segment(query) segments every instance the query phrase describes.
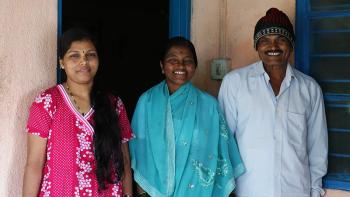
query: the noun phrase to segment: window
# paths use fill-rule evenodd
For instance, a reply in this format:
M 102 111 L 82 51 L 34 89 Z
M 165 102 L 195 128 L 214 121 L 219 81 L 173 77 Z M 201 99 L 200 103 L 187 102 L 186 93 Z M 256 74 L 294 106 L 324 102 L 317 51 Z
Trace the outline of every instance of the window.
M 350 190 L 350 2 L 346 0 L 297 0 L 296 21 L 296 66 L 305 73 L 315 78 L 322 87 L 325 101 L 328 128 L 329 144 L 329 156 L 328 173 L 324 180 L 324 187 L 335 189 Z

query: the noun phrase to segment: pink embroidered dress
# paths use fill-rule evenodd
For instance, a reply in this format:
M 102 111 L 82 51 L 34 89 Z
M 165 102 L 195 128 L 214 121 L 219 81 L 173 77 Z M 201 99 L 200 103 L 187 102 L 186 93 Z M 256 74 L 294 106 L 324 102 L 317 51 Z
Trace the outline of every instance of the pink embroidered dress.
M 93 150 L 93 135 L 94 131 L 92 126 L 94 110 L 92 109 L 83 117 L 74 107 L 62 85 L 58 85 L 46 90 L 36 97 L 30 109 L 30 113 L 27 125 L 27 132 L 47 139 L 46 161 L 44 166 L 42 182 L 39 196 L 52 196 L 56 197 L 67 196 L 115 196 L 117 197 L 122 196 L 122 187 L 121 182 L 114 184 L 110 184 L 107 189 L 98 194 L 98 185 L 95 173 L 96 167 Z M 123 143 L 129 141 L 133 136 L 125 108 L 120 98 L 113 97 L 113 101 L 116 108 L 120 123 L 122 139 Z

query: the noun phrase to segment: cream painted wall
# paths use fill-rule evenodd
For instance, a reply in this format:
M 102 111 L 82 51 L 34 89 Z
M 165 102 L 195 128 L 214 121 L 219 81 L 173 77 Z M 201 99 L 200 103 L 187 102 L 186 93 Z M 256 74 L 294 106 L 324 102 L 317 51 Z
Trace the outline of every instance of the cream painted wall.
M 191 28 L 191 39 L 195 44 L 199 58 L 199 66 L 196 75 L 193 80 L 194 84 L 216 96 L 221 82 L 216 80 L 211 80 L 210 73 L 210 64 L 212 59 L 220 56 L 226 56 L 232 59 L 231 68 L 236 68 L 244 66 L 259 60 L 257 54 L 253 47 L 253 35 L 255 24 L 261 17 L 265 15 L 266 10 L 271 7 L 276 7 L 284 11 L 290 18 L 294 25 L 295 7 L 295 0 L 262 0 L 258 1 L 254 0 L 193 0 Z M 224 17 L 220 17 L 221 6 L 225 4 L 226 1 L 226 23 L 220 30 L 220 21 Z M 222 34 L 226 35 L 226 38 L 220 46 L 220 39 L 222 39 Z M 220 50 L 226 51 L 226 54 L 220 54 Z M 291 61 L 293 64 L 293 57 Z
M 275 7 L 284 11 L 290 18 L 293 24 L 295 20 L 295 0 L 207 0 L 192 0 L 192 7 L 191 34 L 191 39 L 196 47 L 199 63 L 193 82 L 197 87 L 210 93 L 216 97 L 220 86 L 220 81 L 211 79 L 210 74 L 210 64 L 213 58 L 217 58 L 221 56 L 225 56 L 231 58 L 231 69 L 245 66 L 258 60 L 257 54 L 253 47 L 253 35 L 255 24 L 266 12 L 270 7 Z M 334 190 L 326 190 L 326 197 L 350 197 L 350 192 Z M 289 61 L 294 65 L 294 53 Z M 226 19 L 222 21 L 222 13 L 226 13 Z M 222 5 L 226 5 L 227 10 L 223 12 Z M 220 22 L 226 24 L 220 27 Z M 224 42 L 219 42 L 224 38 Z
M 56 67 L 56 46 L 57 24 L 57 0 L 0 0 L 0 107 L 0 190 L 0 196 L 13 197 L 21 196 L 22 179 L 26 152 L 26 141 L 25 128 L 29 107 L 35 96 L 41 89 L 55 84 L 56 78 L 55 65 Z

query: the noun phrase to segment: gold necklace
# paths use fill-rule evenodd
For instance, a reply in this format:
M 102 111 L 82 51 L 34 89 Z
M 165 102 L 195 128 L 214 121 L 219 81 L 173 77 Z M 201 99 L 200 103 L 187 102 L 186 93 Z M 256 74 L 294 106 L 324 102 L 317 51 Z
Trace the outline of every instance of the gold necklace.
M 74 96 L 70 90 L 70 89 L 67 83 L 66 84 L 66 88 L 69 95 L 73 101 L 73 102 L 79 113 L 83 116 L 85 115 L 85 113 L 81 111 L 80 107 L 79 106 L 76 101 Z

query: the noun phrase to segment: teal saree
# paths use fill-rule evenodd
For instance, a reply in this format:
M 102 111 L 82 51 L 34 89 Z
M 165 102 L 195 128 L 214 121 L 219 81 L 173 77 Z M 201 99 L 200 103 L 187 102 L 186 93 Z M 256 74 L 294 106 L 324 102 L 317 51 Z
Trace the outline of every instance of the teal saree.
M 236 143 L 235 139 L 229 130 L 215 98 L 195 88 L 190 82 L 182 86 L 170 96 L 165 80 L 145 92 L 139 99 L 132 120 L 132 128 L 136 138 L 129 142 L 132 167 L 134 174 L 135 181 L 152 197 L 183 197 L 187 196 L 200 197 L 220 197 L 229 196 L 235 187 L 235 179 L 245 171 Z

